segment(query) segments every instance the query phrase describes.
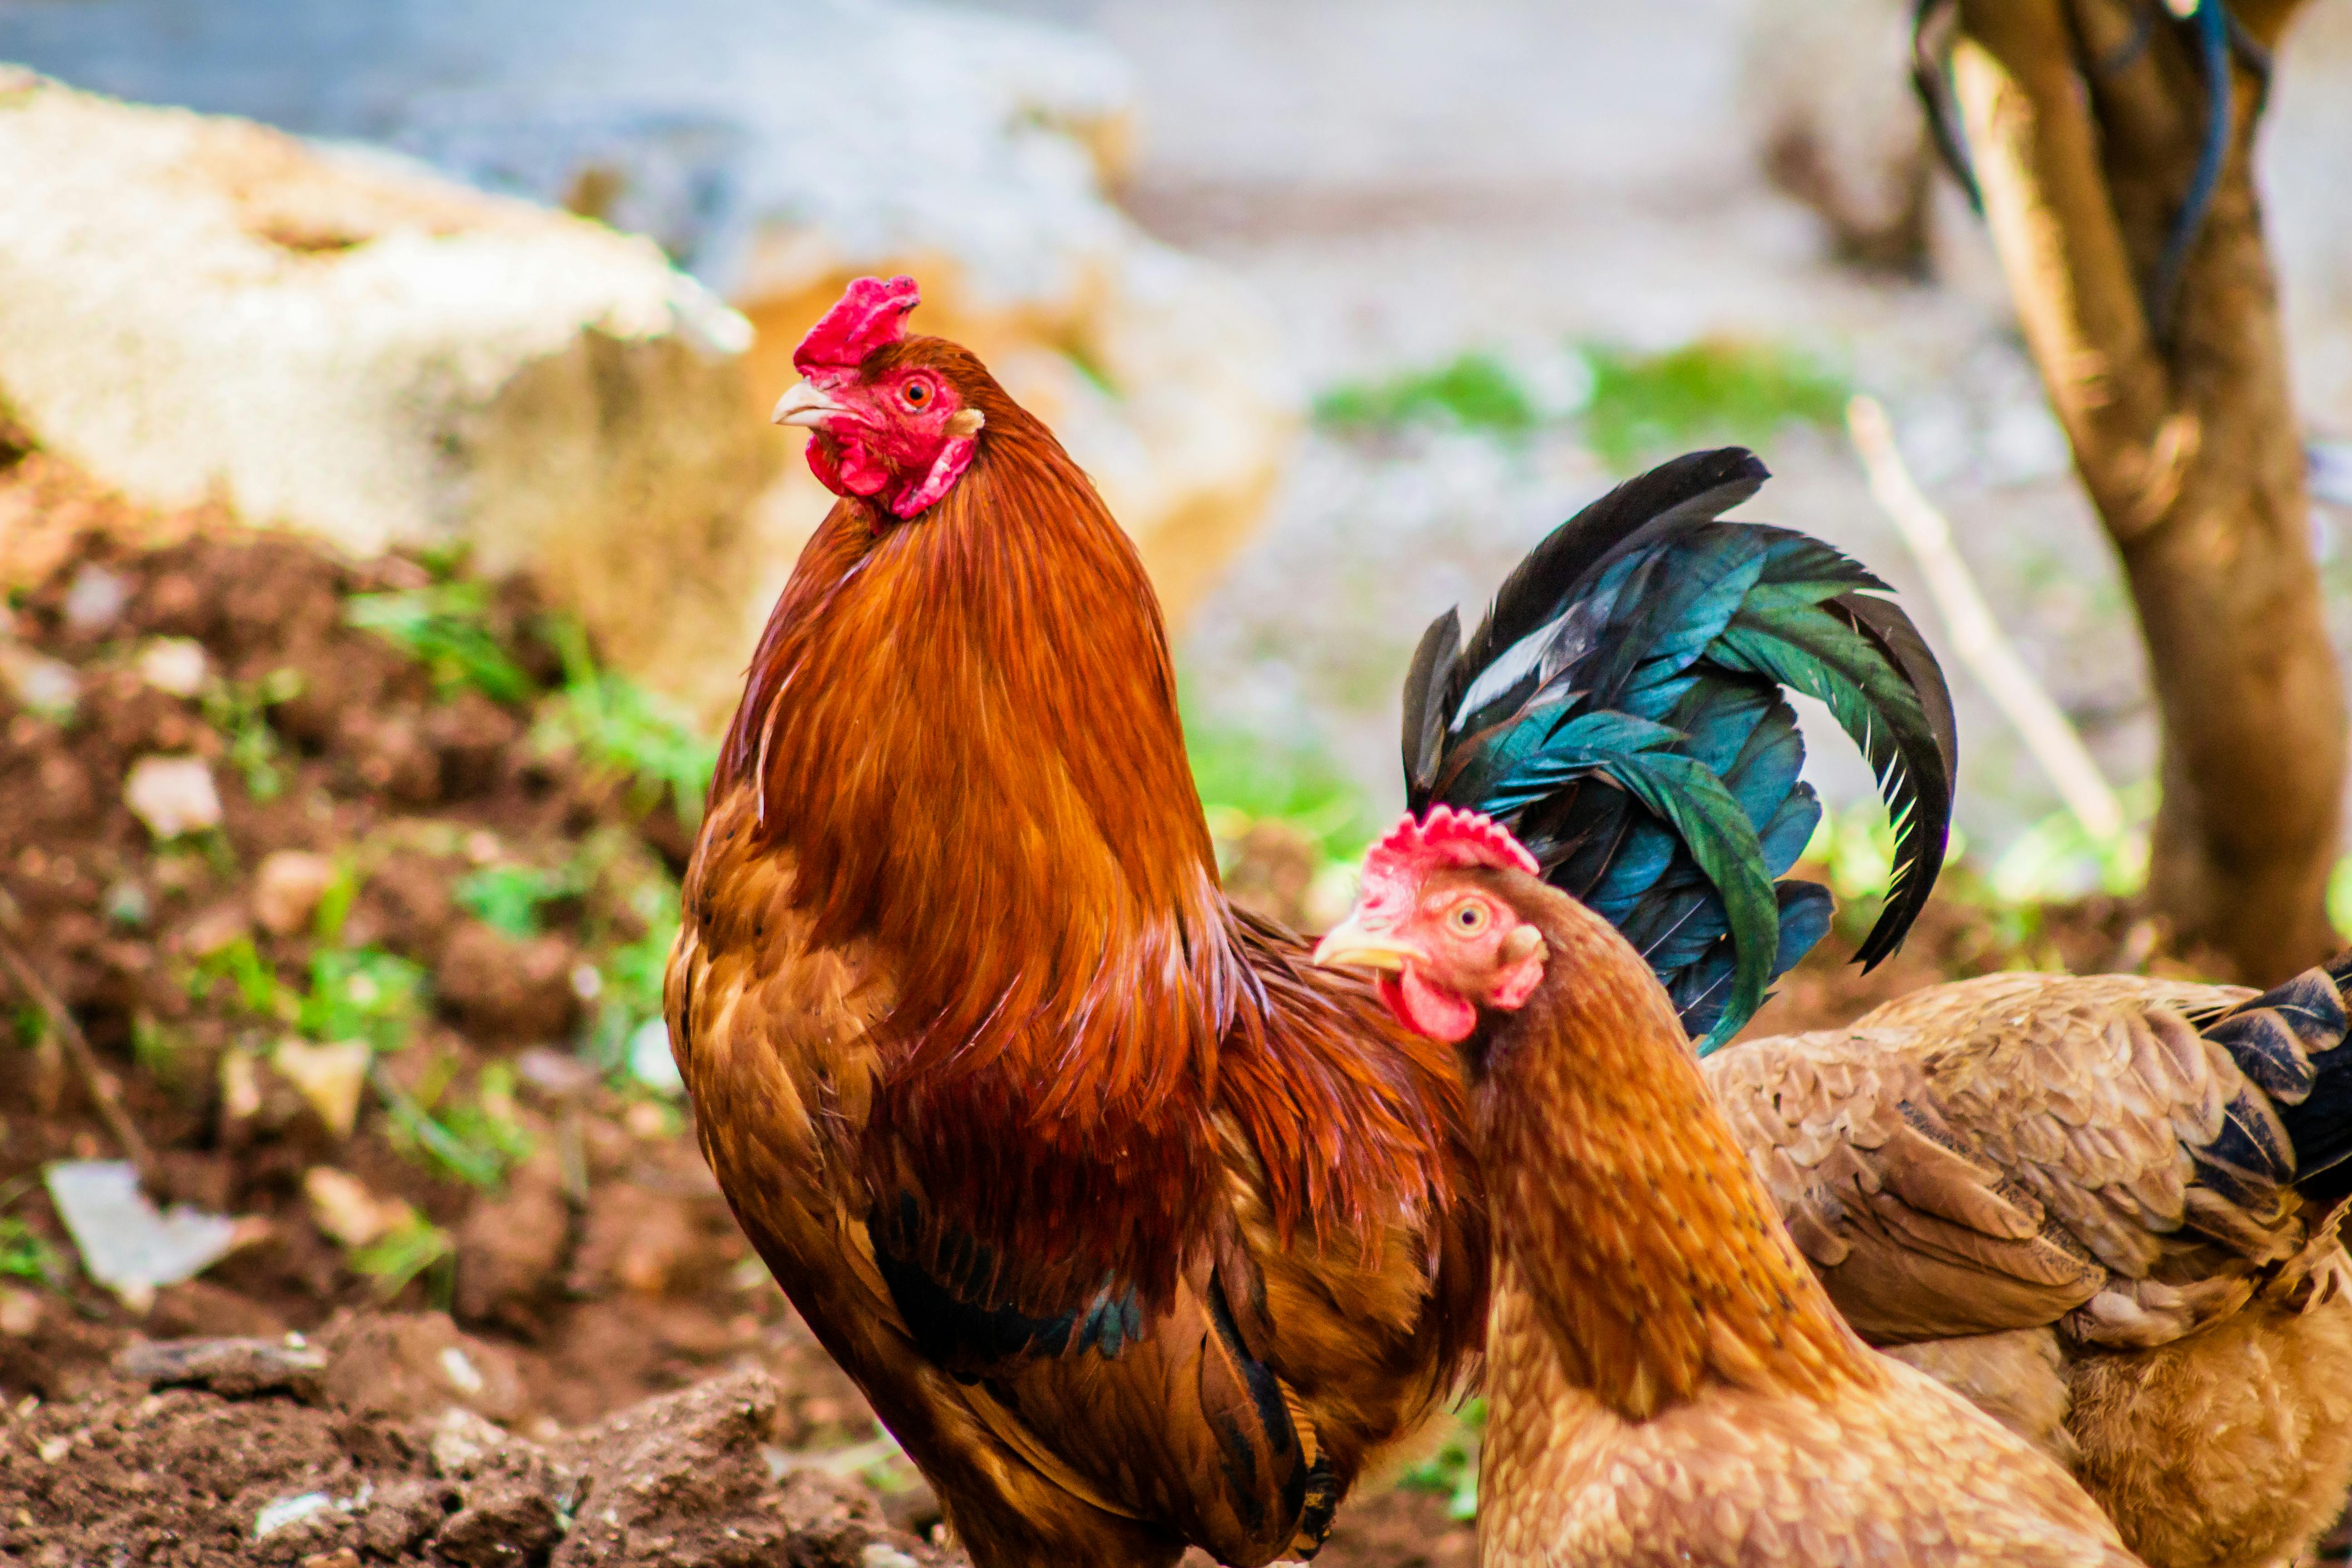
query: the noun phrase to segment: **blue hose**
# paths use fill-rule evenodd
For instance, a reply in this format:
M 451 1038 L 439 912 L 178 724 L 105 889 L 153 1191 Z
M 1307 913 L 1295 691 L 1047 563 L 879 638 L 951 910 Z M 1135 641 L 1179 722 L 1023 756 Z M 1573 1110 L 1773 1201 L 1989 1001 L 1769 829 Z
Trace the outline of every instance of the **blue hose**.
M 2149 302 L 2150 322 L 2160 342 L 2168 342 L 2186 265 L 2202 232 L 2226 161 L 2233 117 L 2231 21 L 2222 0 L 2199 0 L 2193 16 L 2197 30 L 2197 57 L 2206 87 L 2208 125 L 2187 196 L 2168 235 L 2152 280 Z

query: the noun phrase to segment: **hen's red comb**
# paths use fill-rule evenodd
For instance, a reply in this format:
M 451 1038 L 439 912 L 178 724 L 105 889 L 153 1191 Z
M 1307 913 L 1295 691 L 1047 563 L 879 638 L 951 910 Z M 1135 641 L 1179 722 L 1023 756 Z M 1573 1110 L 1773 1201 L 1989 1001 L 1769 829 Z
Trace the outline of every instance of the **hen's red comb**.
M 1420 820 L 1408 812 L 1390 833 L 1371 847 L 1366 858 L 1367 873 L 1401 870 L 1409 865 L 1465 867 L 1480 866 L 1538 875 L 1538 861 L 1512 834 L 1486 816 L 1439 805 Z
M 841 299 L 814 325 L 795 350 L 793 363 L 805 376 L 822 370 L 853 369 L 876 350 L 898 341 L 904 334 L 904 318 L 919 301 L 919 287 L 911 277 L 900 274 L 887 280 L 870 277 L 851 281 Z

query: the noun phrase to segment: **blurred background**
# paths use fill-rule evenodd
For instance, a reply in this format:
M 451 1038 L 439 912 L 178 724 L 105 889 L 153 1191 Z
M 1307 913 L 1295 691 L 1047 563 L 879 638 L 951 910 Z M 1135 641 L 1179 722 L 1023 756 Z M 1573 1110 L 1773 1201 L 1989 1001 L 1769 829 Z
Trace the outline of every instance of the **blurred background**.
M 1992 924 L 1969 952 L 2032 956 L 2042 904 L 2132 892 L 2143 872 L 2157 731 L 2130 600 L 2045 399 L 1982 226 L 1935 158 L 1907 79 L 1910 7 L 1897 0 L 1454 0 L 674 1 L 0 0 L 0 572 L 13 618 L 0 649 L 15 805 L 0 806 L 0 871 L 29 953 L 156 1143 L 145 1187 L 213 1216 L 275 1216 L 276 1233 L 97 1272 L 42 1162 L 118 1142 L 59 1015 L 26 990 L 16 1023 L 44 1117 L 15 1136 L 0 1290 L 0 1383 L 63 1394 L 148 1310 L 275 1331 L 400 1309 L 451 1309 L 468 1354 L 520 1369 L 492 1419 L 562 1431 L 757 1351 L 790 1375 L 768 1450 L 846 1452 L 823 1473 L 909 1487 L 808 1341 L 728 1226 L 680 1126 L 656 994 L 699 787 L 761 619 L 829 500 L 766 417 L 800 334 L 851 276 L 911 270 L 925 290 L 918 328 L 963 339 L 1065 438 L 1138 541 L 1170 612 L 1197 774 L 1237 892 L 1310 926 L 1345 908 L 1348 861 L 1399 806 L 1398 685 L 1423 625 L 1453 605 L 1469 616 L 1542 533 L 1626 475 L 1695 445 L 1754 445 L 1777 476 L 1744 513 L 1825 536 L 1893 583 L 1945 658 L 1960 711 L 1962 862 L 1947 886 Z M 2352 624 L 2352 3 L 2315 0 L 2279 55 L 2259 168 L 2313 477 L 2312 531 L 2339 649 Z M 1873 395 L 2020 657 L 2085 742 L 2133 831 L 2090 836 L 1963 665 L 1845 431 L 1853 395 Z M 1884 887 L 1886 834 L 1861 759 L 1825 719 L 1810 737 L 1830 814 L 1812 857 L 1859 909 Z M 1432 1561 L 1465 1470 L 1461 1444 L 1423 1468 L 1426 1501 L 1356 1562 Z M 2131 918 L 2121 904 L 2089 914 L 2110 959 Z

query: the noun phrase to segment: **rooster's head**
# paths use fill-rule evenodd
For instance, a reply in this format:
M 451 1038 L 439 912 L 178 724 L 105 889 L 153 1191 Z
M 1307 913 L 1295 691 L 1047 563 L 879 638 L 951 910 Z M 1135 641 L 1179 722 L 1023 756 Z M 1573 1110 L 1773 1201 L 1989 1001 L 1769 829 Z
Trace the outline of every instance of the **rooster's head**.
M 1547 949 L 1543 934 L 1514 908 L 1509 897 L 1513 878 L 1535 876 L 1538 862 L 1509 832 L 1486 816 L 1440 805 L 1421 820 L 1409 814 L 1367 853 L 1359 899 L 1346 920 L 1325 937 L 1313 956 L 1318 964 L 1374 968 L 1380 998 L 1404 1026 L 1428 1037 L 1459 1043 L 1473 1034 L 1480 1008 L 1508 1012 L 1523 1006 L 1543 975 Z
M 837 495 L 867 499 L 899 519 L 912 518 L 945 496 L 972 461 L 985 419 L 951 376 L 947 360 L 970 357 L 941 341 L 905 337 L 904 318 L 920 300 L 915 279 L 902 275 L 887 279 L 860 278 L 810 331 L 794 353 L 794 364 L 805 377 L 779 400 L 772 419 L 814 430 L 806 456 L 815 476 Z

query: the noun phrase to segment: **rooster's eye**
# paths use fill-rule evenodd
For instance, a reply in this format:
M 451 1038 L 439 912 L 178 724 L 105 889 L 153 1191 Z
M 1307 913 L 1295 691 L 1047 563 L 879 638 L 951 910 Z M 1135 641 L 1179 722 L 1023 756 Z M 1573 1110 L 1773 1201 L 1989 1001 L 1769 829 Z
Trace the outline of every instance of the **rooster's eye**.
M 932 390 L 927 382 L 917 380 L 908 383 L 902 390 L 902 398 L 910 407 L 920 408 L 929 401 Z
M 1467 936 L 1475 935 L 1486 928 L 1489 917 L 1484 906 L 1475 901 L 1466 901 L 1456 908 L 1450 920 L 1457 934 Z

